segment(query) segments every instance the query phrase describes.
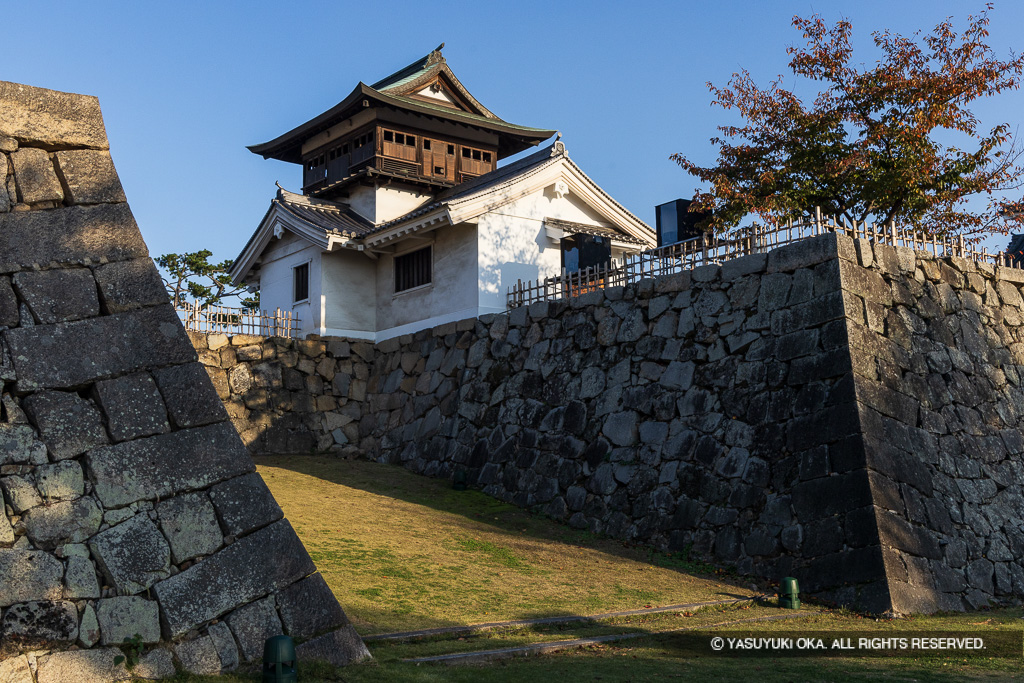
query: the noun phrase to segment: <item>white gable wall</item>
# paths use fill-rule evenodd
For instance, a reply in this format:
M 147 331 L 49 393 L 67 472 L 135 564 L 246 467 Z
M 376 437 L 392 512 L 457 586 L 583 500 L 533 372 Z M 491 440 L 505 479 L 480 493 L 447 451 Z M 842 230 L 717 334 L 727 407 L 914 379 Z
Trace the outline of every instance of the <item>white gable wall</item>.
M 321 322 L 321 254 L 320 249 L 286 231 L 281 239 L 272 239 L 263 253 L 259 277 L 261 309 L 272 312 L 279 308 L 283 311 L 289 311 L 301 321 L 299 337 L 312 333 L 318 333 Z M 293 268 L 307 261 L 310 263 L 310 295 L 307 303 L 293 305 Z
M 478 279 L 477 256 L 477 227 L 469 223 L 444 227 L 421 236 L 432 238 L 432 281 L 429 285 L 399 293 L 394 293 L 394 256 L 387 254 L 381 255 L 377 268 L 376 291 L 376 322 L 379 340 L 451 321 L 477 316 L 477 283 Z M 406 253 L 426 245 L 410 242 L 398 246 L 398 254 Z
M 441 87 L 435 90 L 434 86 L 429 86 L 416 92 L 415 94 L 420 96 L 425 97 L 443 102 L 453 106 L 458 106 L 454 100 L 449 95 L 445 88 Z
M 507 290 L 519 281 L 535 281 L 561 273 L 561 243 L 546 237 L 543 221 L 546 217 L 603 227 L 611 226 L 570 192 L 559 199 L 549 186 L 485 214 L 479 218 L 479 308 L 481 314 L 506 311 Z M 621 252 L 613 250 L 613 259 L 621 258 Z
M 320 334 L 369 339 L 373 339 L 376 331 L 376 308 L 377 262 L 362 253 L 347 249 L 343 249 L 322 254 L 322 294 L 324 298 L 325 328 Z
M 364 186 L 360 185 L 351 189 L 347 201 L 352 210 L 375 224 L 380 224 L 404 215 L 414 210 L 430 200 L 433 196 L 418 190 L 394 185 L 380 186 Z

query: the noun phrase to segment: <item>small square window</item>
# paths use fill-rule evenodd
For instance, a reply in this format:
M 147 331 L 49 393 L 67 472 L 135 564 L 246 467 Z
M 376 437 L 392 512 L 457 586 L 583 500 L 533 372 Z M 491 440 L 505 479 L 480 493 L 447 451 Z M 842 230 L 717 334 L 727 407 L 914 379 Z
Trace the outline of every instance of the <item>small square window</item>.
M 394 133 L 391 131 L 384 131 L 384 141 L 391 142 L 394 140 Z
M 309 263 L 307 262 L 293 268 L 293 303 L 297 303 L 308 300 L 309 296 Z
M 480 150 L 473 150 L 472 154 L 472 158 L 475 160 L 480 160 L 481 158 L 481 154 Z
M 491 160 L 491 154 L 488 152 L 484 152 L 483 155 L 483 161 L 489 163 Z
M 414 136 L 408 135 L 406 137 L 406 144 L 409 146 L 415 146 L 416 142 L 416 138 Z
M 394 257 L 395 284 L 395 293 L 428 284 L 432 281 L 432 268 L 431 247 L 427 247 L 401 256 Z
M 465 148 L 462 148 L 462 157 L 467 158 L 471 158 L 471 151 L 467 148 L 463 147 Z
M 399 144 L 404 144 L 405 142 L 405 138 L 404 134 L 398 133 L 396 133 L 395 138 L 396 143 Z
M 450 155 L 454 155 L 455 151 L 455 146 L 451 144 L 447 145 L 447 154 Z
M 431 149 L 431 141 L 428 139 L 424 139 L 423 143 L 423 147 L 426 151 Z
M 435 166 L 434 169 L 434 173 L 435 175 L 444 176 L 445 174 L 445 167 Z

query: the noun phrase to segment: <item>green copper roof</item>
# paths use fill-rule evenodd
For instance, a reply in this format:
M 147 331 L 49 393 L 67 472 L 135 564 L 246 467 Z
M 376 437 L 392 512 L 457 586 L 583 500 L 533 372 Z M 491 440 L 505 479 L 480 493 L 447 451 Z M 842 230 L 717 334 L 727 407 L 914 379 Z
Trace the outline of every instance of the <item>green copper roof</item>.
M 441 52 L 444 42 L 438 48 L 417 61 L 369 86 L 376 90 L 386 90 L 398 88 L 425 75 L 436 67 L 436 65 L 444 62 Z

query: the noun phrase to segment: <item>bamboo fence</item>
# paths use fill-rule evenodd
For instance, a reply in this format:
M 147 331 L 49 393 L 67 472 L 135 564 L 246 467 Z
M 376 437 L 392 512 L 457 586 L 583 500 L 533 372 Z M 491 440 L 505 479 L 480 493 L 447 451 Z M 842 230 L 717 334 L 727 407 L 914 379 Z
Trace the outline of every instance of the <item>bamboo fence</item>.
M 221 306 L 203 306 L 199 301 L 178 303 L 176 311 L 186 330 L 206 333 L 247 334 L 261 336 L 296 337 L 300 329 L 300 319 L 290 311 L 283 311 L 279 308 L 274 312 Z

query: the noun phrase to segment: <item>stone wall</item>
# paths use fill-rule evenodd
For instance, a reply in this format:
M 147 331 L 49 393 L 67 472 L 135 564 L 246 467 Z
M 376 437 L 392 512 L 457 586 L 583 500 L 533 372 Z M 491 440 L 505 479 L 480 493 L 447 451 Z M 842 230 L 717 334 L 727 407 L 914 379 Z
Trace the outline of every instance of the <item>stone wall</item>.
M 332 452 L 344 455 L 358 454 L 359 422 L 363 415 L 367 384 L 375 351 L 371 343 L 341 340 L 266 338 L 244 335 L 205 334 L 189 332 L 191 339 L 231 420 L 246 446 L 254 453 L 303 453 Z
M 796 574 L 807 591 L 826 599 L 879 612 L 962 609 L 1024 596 L 1024 504 L 1020 459 L 1024 396 L 1019 381 L 1024 350 L 1020 290 L 1024 273 L 828 235 L 758 255 L 642 283 L 447 325 L 360 348 L 341 340 L 217 340 L 222 355 L 200 351 L 224 393 L 241 377 L 229 404 L 235 423 L 257 449 L 358 453 L 432 476 L 451 477 L 458 468 L 487 493 L 582 528 L 693 555 L 770 578 Z
M 0 82 L 0 484 L 5 512 L 0 517 L 0 680 L 13 683 L 123 680 L 133 676 L 156 678 L 174 675 L 176 664 L 193 672 L 216 673 L 260 658 L 265 637 L 286 631 L 300 641 L 305 658 L 325 657 L 342 663 L 368 654 L 258 474 L 174 313 L 127 204 L 110 157 L 97 99 Z M 143 655 L 130 675 L 118 660 L 124 640 L 134 638 Z
M 1024 594 L 1024 446 L 1021 431 L 1024 414 L 1024 319 L 1021 292 L 1024 270 L 993 267 L 956 258 L 936 259 L 920 252 L 858 243 L 858 262 L 841 262 L 860 424 L 876 516 L 877 532 L 883 543 L 885 573 L 893 603 L 908 611 L 930 611 L 981 607 L 993 599 L 1018 601 Z

